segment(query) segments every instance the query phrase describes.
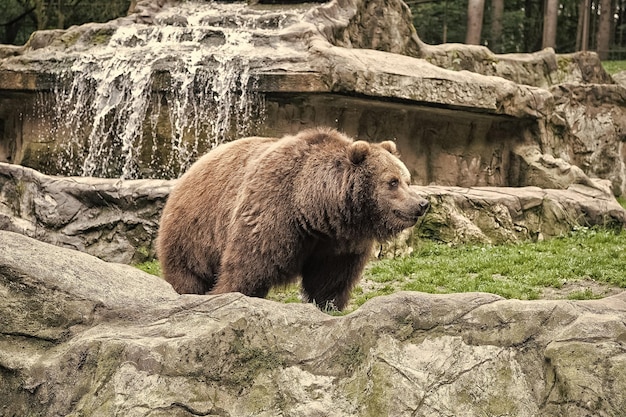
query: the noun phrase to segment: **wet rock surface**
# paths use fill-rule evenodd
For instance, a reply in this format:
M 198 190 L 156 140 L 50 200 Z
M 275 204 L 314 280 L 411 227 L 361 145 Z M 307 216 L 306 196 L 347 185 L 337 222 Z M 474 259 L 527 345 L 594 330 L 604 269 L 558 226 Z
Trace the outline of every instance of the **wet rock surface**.
M 392 415 L 396 416 L 477 415 L 556 416 L 620 415 L 626 407 L 626 325 L 626 293 L 595 301 L 507 301 L 495 295 L 475 293 L 440 296 L 407 292 L 375 298 L 347 317 L 331 317 L 306 304 L 283 304 L 231 294 L 216 296 L 179 296 L 163 280 L 123 265 L 107 263 L 86 254 L 53 246 L 13 233 L 0 231 L 0 390 L 2 415 L 181 416 L 204 415 L 235 416 Z

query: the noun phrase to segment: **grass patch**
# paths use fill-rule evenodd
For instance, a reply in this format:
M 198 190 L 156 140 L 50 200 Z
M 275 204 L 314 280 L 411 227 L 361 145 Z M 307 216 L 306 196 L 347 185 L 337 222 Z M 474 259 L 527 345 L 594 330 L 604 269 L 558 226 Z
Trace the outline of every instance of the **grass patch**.
M 626 197 L 624 196 L 619 196 L 621 197 L 617 197 L 617 200 L 620 205 L 626 209 Z
M 152 261 L 147 261 L 133 266 L 139 269 L 150 274 L 158 276 L 162 276 L 162 273 L 160 265 L 158 261 L 159 260 L 150 260 Z
M 581 290 L 573 291 L 568 294 L 567 299 L 572 300 L 586 300 L 597 299 L 602 298 L 602 296 L 595 293 L 594 293 L 592 289 L 588 288 Z
M 298 303 L 302 302 L 300 294 L 300 285 L 292 284 L 285 287 L 272 288 L 268 294 L 267 298 L 275 301 L 286 303 Z
M 626 60 L 621 60 L 619 61 L 604 61 L 603 60 L 602 65 L 606 71 L 610 74 L 614 74 L 621 71 L 626 70 Z
M 605 229 L 579 228 L 568 235 L 539 242 L 524 242 L 515 244 L 495 245 L 473 244 L 454 247 L 431 241 L 423 240 L 418 243 L 411 256 L 371 262 L 366 269 L 363 279 L 354 290 L 347 312 L 354 310 L 371 298 L 404 290 L 441 294 L 459 292 L 485 292 L 497 294 L 503 297 L 530 300 L 543 298 L 546 292 L 560 291 L 559 298 L 578 299 L 593 299 L 603 297 L 603 288 L 626 288 L 626 231 Z M 284 303 L 301 302 L 300 286 L 295 284 L 282 288 L 273 288 L 267 298 Z M 156 275 L 162 275 L 158 261 L 150 261 L 135 266 L 147 272 Z M 624 205 L 623 199 L 619 202 Z

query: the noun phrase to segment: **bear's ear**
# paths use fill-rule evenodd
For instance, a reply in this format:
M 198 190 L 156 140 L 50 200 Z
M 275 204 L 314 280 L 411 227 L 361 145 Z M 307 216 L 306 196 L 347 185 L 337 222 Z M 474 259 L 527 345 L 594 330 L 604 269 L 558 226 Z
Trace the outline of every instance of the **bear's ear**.
M 399 156 L 395 142 L 391 141 L 384 141 L 379 144 L 383 149 L 384 149 L 396 156 Z
M 348 156 L 350 160 L 353 164 L 359 164 L 363 162 L 370 151 L 370 146 L 368 142 L 362 141 L 354 141 L 350 146 L 348 150 Z

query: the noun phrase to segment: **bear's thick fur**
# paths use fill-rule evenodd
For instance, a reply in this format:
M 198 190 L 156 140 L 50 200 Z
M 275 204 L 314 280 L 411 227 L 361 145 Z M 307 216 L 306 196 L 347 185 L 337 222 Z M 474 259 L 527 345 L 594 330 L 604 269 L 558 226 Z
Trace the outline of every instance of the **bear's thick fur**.
M 409 172 L 397 156 L 395 144 L 389 141 L 376 144 L 353 140 L 333 129 L 319 128 L 280 138 L 245 138 L 219 146 L 198 160 L 175 186 L 163 211 L 157 245 L 158 254 L 166 280 L 180 293 L 214 294 L 236 292 L 264 298 L 271 287 L 291 283 L 302 277 L 302 295 L 319 306 L 343 309 L 349 300 L 350 290 L 360 277 L 376 240 L 383 240 L 413 225 L 426 209 L 429 203 L 411 190 Z

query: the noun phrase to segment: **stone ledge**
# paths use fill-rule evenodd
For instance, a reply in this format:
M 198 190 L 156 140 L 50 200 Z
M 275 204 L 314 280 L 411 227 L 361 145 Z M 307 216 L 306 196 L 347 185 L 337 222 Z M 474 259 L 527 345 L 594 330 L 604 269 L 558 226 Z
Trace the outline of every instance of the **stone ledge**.
M 601 226 L 622 228 L 626 226 L 626 210 L 618 204 L 614 197 L 599 190 L 582 184 L 572 184 L 566 189 L 544 189 L 537 187 L 473 187 L 469 188 L 446 186 L 436 186 L 418 187 L 419 192 L 431 201 L 431 210 L 414 232 L 418 236 L 430 238 L 451 243 L 465 243 L 469 242 L 496 243 L 512 242 L 524 240 L 540 240 L 565 234 L 577 227 Z
M 372 299 L 355 312 L 343 317 L 330 317 L 309 304 L 282 304 L 234 293 L 216 296 L 179 296 L 160 278 L 8 232 L 0 232 L 0 368 L 3 372 L 1 415 L 106 415 L 111 416 L 204 415 L 272 417 L 278 415 L 331 415 L 341 417 L 387 413 L 396 417 L 439 415 L 443 408 L 450 415 L 514 415 L 518 417 L 557 416 L 619 415 L 626 407 L 626 361 L 623 348 L 626 341 L 626 293 L 594 301 L 531 301 L 505 300 L 492 294 L 476 293 L 441 295 L 405 292 Z

